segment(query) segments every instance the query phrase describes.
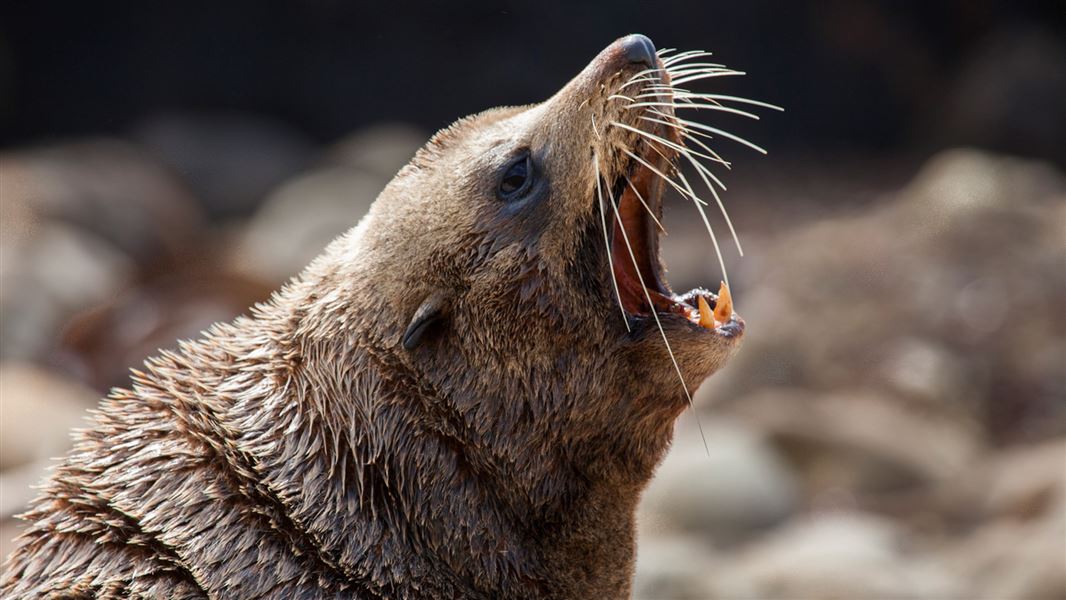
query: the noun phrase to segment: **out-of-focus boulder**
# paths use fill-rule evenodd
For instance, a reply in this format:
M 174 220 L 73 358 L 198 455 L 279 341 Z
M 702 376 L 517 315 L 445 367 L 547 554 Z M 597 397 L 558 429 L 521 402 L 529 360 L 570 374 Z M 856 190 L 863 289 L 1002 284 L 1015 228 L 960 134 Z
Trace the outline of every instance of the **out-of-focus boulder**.
M 318 166 L 288 180 L 269 195 L 237 238 L 228 261 L 236 270 L 270 282 L 280 283 L 297 274 L 335 238 L 356 225 L 388 182 L 412 157 L 427 137 L 416 129 L 399 125 L 372 127 L 348 136 L 325 151 Z
M 638 519 L 642 524 L 699 535 L 708 543 L 723 546 L 735 543 L 786 518 L 798 507 L 799 493 L 795 479 L 774 448 L 765 442 L 760 434 L 737 421 L 715 420 L 704 423 L 703 429 L 707 442 L 706 450 L 698 435 L 680 435 L 644 495 Z
M 695 600 L 705 600 L 713 595 L 713 589 L 707 579 L 707 573 L 713 569 L 721 559 L 706 544 L 693 537 L 671 535 L 642 541 L 638 545 L 632 595 L 634 599 L 656 600 L 660 599 Z
M 424 145 L 429 137 L 426 133 L 419 129 L 408 125 L 396 123 L 373 126 L 356 132 L 340 140 L 325 151 L 325 159 L 328 164 L 341 165 L 367 172 L 387 182 L 396 174 L 398 170 L 412 159 L 418 149 Z
M 196 203 L 171 176 L 132 145 L 112 140 L 91 140 L 8 152 L 0 156 L 0 194 L 3 198 L 0 225 L 0 319 L 5 324 L 0 331 L 0 357 L 40 359 L 49 347 L 64 319 L 72 313 L 110 298 L 142 266 L 177 254 L 201 221 Z
M 918 489 L 933 487 L 956 477 L 969 466 L 981 448 L 975 426 L 924 411 L 910 409 L 897 398 L 864 391 L 820 395 L 785 389 L 773 389 L 749 395 L 734 408 L 735 413 L 756 430 L 764 432 L 800 471 L 808 492 L 815 496 L 841 489 L 858 496 L 857 501 L 869 500 L 876 496 L 882 501 L 894 494 L 906 495 Z
M 83 426 L 87 409 L 95 405 L 99 397 L 96 392 L 77 382 L 53 372 L 24 363 L 4 362 L 0 366 L 0 471 L 5 471 L 40 460 L 61 456 L 71 446 L 70 433 L 73 428 Z
M 212 323 L 229 321 L 241 314 L 247 314 L 253 305 L 268 298 L 274 286 L 227 270 L 218 264 L 210 250 L 206 248 L 203 254 L 191 254 L 167 268 L 148 274 L 109 300 L 74 315 L 63 330 L 55 349 L 49 358 L 55 365 L 89 383 L 98 390 L 105 391 L 111 387 L 128 385 L 130 367 L 139 367 L 147 357 L 158 354 L 160 349 L 176 349 L 178 340 L 198 338 Z
M 733 361 L 702 394 L 739 400 L 749 391 L 769 384 L 820 390 L 876 388 L 945 418 L 977 422 L 994 441 L 1037 439 L 1066 432 L 1066 388 L 1061 374 L 1066 342 L 1066 258 L 1063 248 L 1063 223 L 1066 218 L 1066 179 L 1048 165 L 959 149 L 932 158 L 910 184 L 881 207 L 826 219 L 778 237 L 758 258 L 763 268 L 744 284 L 748 291 L 738 308 L 749 324 L 746 343 Z
M 238 237 L 228 260 L 235 270 L 275 283 L 280 283 L 297 274 L 335 238 L 357 224 L 385 185 L 382 179 L 361 170 L 345 167 L 324 167 L 288 181 L 268 197 Z
M 906 547 L 904 535 L 888 521 L 859 513 L 828 513 L 814 515 L 778 531 L 754 544 L 729 562 L 709 574 L 715 598 L 744 599 L 780 598 L 817 598 L 821 600 L 888 599 L 913 599 L 964 600 L 974 597 L 967 594 L 964 585 L 941 564 L 928 555 L 911 551 Z

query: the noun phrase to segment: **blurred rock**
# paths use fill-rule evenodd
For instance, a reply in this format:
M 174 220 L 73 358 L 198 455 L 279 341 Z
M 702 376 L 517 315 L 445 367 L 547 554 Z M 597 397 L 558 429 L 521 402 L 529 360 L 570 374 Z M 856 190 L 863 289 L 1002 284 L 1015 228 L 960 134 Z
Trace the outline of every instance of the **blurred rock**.
M 702 425 L 707 442 L 706 450 L 698 436 L 679 436 L 644 496 L 638 518 L 640 522 L 699 535 L 709 543 L 721 546 L 735 543 L 786 518 L 798 507 L 798 491 L 794 477 L 772 447 L 765 442 L 759 434 L 738 422 L 715 420 Z
M 1008 517 L 1020 520 L 1038 519 L 1045 515 L 1063 511 L 1066 507 L 1066 438 L 1037 445 L 1010 449 L 986 460 L 978 478 L 984 501 L 981 508 L 983 515 L 991 517 Z M 1066 537 L 1062 537 L 1063 557 L 1066 558 Z
M 88 408 L 95 406 L 100 395 L 79 383 L 49 371 L 23 363 L 5 362 L 0 365 L 0 471 L 7 472 L 11 469 L 45 459 L 61 456 L 70 446 L 70 432 L 72 428 L 82 426 Z M 13 491 L 5 488 L 5 494 Z
M 1000 519 L 982 524 L 974 533 L 954 543 L 942 554 L 955 573 L 968 580 L 974 597 L 1007 598 L 1014 600 L 1041 600 L 1066 597 L 1066 513 L 1061 495 L 1051 506 L 1050 514 L 1042 518 L 1026 521 Z
M 24 522 L 13 518 L 0 520 L 0 556 L 6 558 L 15 547 L 14 540 L 25 528 Z
M 198 338 L 212 323 L 229 321 L 239 315 L 248 313 L 252 305 L 268 298 L 274 286 L 225 270 L 208 248 L 202 255 L 188 255 L 176 263 L 149 274 L 108 301 L 73 316 L 63 331 L 56 348 L 49 358 L 56 365 L 103 392 L 114 386 L 128 385 L 130 367 L 139 367 L 147 357 L 157 354 L 160 349 L 175 349 L 178 340 Z
M 201 200 L 208 213 L 214 216 L 234 216 L 247 214 L 258 205 L 271 189 L 311 164 L 317 150 L 308 138 L 291 127 L 270 118 L 244 114 L 209 114 L 171 113 L 158 115 L 142 122 L 132 133 L 133 138 L 148 148 L 165 164 L 182 177 Z
M 387 182 L 396 174 L 399 169 L 409 162 L 419 148 L 423 146 L 430 137 L 424 131 L 409 125 L 396 123 L 372 126 L 349 135 L 328 148 L 325 155 L 327 162 L 346 166 L 368 172 Z
M 990 597 L 1029 600 L 1066 597 L 1066 438 L 1037 445 L 1014 448 L 990 457 L 975 468 L 967 482 L 976 502 L 972 517 L 976 524 L 973 530 L 948 542 L 941 553 L 957 572 L 972 582 L 972 589 Z
M 748 396 L 733 410 L 754 428 L 765 432 L 800 470 L 809 492 L 815 495 L 836 490 L 845 490 L 868 499 L 878 495 L 882 501 L 894 494 L 906 494 L 917 489 L 932 487 L 957 476 L 970 465 L 980 448 L 974 428 L 958 421 L 913 410 L 892 397 L 863 392 L 819 395 L 778 388 Z
M 239 236 L 228 262 L 237 270 L 271 282 L 280 283 L 297 274 L 335 238 L 356 225 L 385 186 L 425 142 L 426 136 L 417 129 L 401 125 L 383 125 L 356 132 L 337 143 L 325 152 L 321 166 L 292 178 L 271 193 Z
M 3 217 L 0 221 L 0 318 L 5 323 L 0 333 L 0 357 L 39 358 L 52 341 L 61 322 L 71 313 L 107 299 L 140 267 L 177 253 L 201 222 L 195 202 L 168 173 L 133 146 L 113 140 L 91 140 L 10 152 L 0 155 L 2 207 Z
M 24 511 L 36 493 L 35 487 L 42 482 L 47 468 L 53 464 L 52 459 L 63 456 L 72 445 L 72 429 L 86 425 L 87 410 L 96 404 L 99 397 L 96 392 L 59 374 L 24 363 L 0 362 L 0 518 L 3 547 L 7 547 L 15 526 L 7 522 L 15 515 Z
M 1061 173 L 1044 164 L 960 150 L 934 156 L 908 186 L 877 208 L 820 221 L 778 237 L 760 253 L 761 270 L 743 285 L 749 289 L 740 308 L 749 326 L 745 346 L 714 383 L 717 397 L 741 400 L 746 393 L 768 383 L 817 390 L 876 388 L 947 419 L 977 423 L 996 442 L 1023 441 L 1066 433 L 1066 382 L 1061 375 L 1066 343 L 1066 255 L 1063 251 L 1062 224 L 1066 218 L 1066 182 Z
M 691 537 L 672 536 L 640 541 L 637 550 L 638 554 L 632 589 L 632 598 L 653 600 L 670 599 L 704 600 L 713 594 L 713 589 L 707 579 L 707 574 L 720 559 L 704 544 Z
M 710 575 L 715 598 L 743 599 L 780 598 L 817 598 L 821 600 L 930 599 L 946 600 L 971 598 L 960 581 L 930 556 L 909 552 L 906 548 L 903 534 L 889 522 L 859 513 L 832 513 L 813 516 L 774 533 L 753 545 L 733 560 Z
M 347 167 L 325 167 L 297 177 L 286 183 L 268 197 L 240 235 L 228 260 L 235 270 L 275 283 L 280 283 L 297 274 L 335 238 L 357 224 L 385 185 L 384 180 L 367 172 Z

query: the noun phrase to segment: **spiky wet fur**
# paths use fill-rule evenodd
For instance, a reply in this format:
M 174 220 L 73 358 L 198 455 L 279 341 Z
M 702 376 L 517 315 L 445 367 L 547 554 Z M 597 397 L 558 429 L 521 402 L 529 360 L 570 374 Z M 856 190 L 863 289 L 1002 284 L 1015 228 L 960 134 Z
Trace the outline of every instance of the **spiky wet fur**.
M 611 598 L 628 595 L 634 556 L 634 512 L 641 491 L 669 446 L 675 417 L 687 406 L 679 373 L 693 388 L 725 362 L 736 341 L 709 335 L 683 323 L 664 323 L 680 368 L 676 373 L 657 330 L 648 322 L 627 332 L 616 311 L 595 201 L 594 152 L 607 181 L 616 178 L 626 159 L 616 149 L 638 143 L 622 128 L 594 132 L 592 120 L 636 123 L 634 114 L 606 102 L 611 91 L 626 80 L 613 45 L 558 94 L 539 106 L 490 110 L 439 133 L 392 181 L 359 226 L 333 243 L 302 275 L 250 314 L 149 361 L 129 390 L 117 390 L 105 399 L 26 517 L 31 524 L 3 569 L 2 596 L 221 598 L 463 598 L 532 597 Z M 507 207 L 494 196 L 497 173 L 515 147 L 538 148 L 552 192 L 535 206 Z M 447 319 L 412 352 L 399 345 L 408 321 L 428 294 L 448 297 Z

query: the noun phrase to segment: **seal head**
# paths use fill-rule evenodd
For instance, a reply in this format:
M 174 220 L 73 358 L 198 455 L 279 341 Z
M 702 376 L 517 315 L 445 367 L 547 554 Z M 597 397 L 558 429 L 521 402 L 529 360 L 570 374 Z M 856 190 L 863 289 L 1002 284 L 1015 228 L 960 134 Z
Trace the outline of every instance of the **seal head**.
M 633 35 L 611 44 L 557 94 L 538 105 L 490 110 L 458 122 L 435 136 L 388 185 L 365 218 L 250 316 L 212 328 L 203 338 L 150 361 L 131 389 L 112 392 L 26 516 L 32 523 L 5 568 L 1 588 L 6 598 L 62 593 L 180 597 L 601 598 L 627 596 L 634 558 L 634 512 L 639 496 L 670 443 L 675 417 L 689 405 L 688 393 L 727 361 L 744 333 L 727 292 L 672 292 L 658 253 L 664 187 L 692 191 L 674 163 L 714 151 L 685 145 L 698 137 L 693 123 L 675 117 L 674 108 L 696 96 L 676 86 L 719 67 L 680 66 L 695 53 L 660 59 L 647 37 Z

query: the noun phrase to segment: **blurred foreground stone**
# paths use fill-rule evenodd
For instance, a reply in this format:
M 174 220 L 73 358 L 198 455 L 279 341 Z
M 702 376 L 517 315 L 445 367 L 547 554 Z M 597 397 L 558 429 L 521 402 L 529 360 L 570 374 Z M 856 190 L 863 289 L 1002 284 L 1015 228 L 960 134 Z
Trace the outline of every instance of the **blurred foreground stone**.
M 6 556 L 11 548 L 11 540 L 23 525 L 12 517 L 27 508 L 54 459 L 63 456 L 72 445 L 72 429 L 85 426 L 88 409 L 94 406 L 100 397 L 97 393 L 78 382 L 51 371 L 25 363 L 3 362 L 0 366 L 0 555 Z
M 398 170 L 406 164 L 426 139 L 421 132 L 404 126 L 380 126 L 353 134 L 328 149 L 319 165 L 286 181 L 268 196 L 239 235 L 227 261 L 237 271 L 278 285 L 296 275 L 335 238 L 355 226 L 366 213 L 372 203 Z
M 1046 164 L 958 149 L 931 158 L 908 185 L 860 208 L 839 207 L 826 216 L 783 227 L 748 244 L 744 268 L 734 271 L 737 307 L 748 323 L 747 338 L 736 359 L 696 394 L 711 449 L 709 458 L 691 428 L 678 427 L 676 446 L 646 493 L 641 522 L 637 598 L 997 599 L 1066 598 L 1066 263 L 1066 177 Z
M 0 356 L 39 360 L 50 346 L 65 319 L 73 312 L 104 301 L 113 295 L 141 268 L 180 253 L 191 235 L 203 225 L 196 202 L 173 176 L 133 145 L 113 140 L 102 139 L 57 144 L 5 153 L 0 157 L 2 209 L 0 221 L 0 317 L 4 325 L 0 333 Z

